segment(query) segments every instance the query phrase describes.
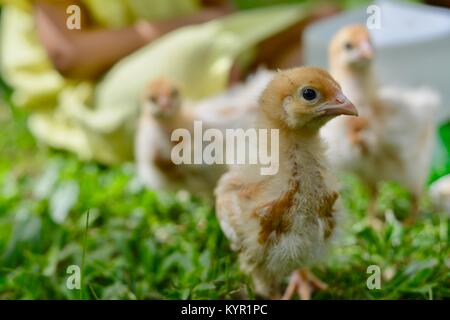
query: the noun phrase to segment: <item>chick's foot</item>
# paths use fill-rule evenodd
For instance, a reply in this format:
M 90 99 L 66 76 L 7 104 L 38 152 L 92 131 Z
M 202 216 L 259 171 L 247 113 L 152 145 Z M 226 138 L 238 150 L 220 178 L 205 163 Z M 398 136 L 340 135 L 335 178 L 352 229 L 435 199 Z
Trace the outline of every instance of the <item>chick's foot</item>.
M 288 286 L 282 298 L 284 300 L 290 300 L 294 295 L 297 291 L 298 296 L 303 300 L 310 300 L 313 290 L 325 290 L 328 286 L 307 269 L 302 269 L 293 272 L 290 279 Z
M 417 221 L 420 215 L 420 205 L 419 198 L 418 196 L 414 196 L 412 200 L 411 209 L 409 216 L 404 220 L 403 224 L 406 226 L 410 226 L 414 225 Z

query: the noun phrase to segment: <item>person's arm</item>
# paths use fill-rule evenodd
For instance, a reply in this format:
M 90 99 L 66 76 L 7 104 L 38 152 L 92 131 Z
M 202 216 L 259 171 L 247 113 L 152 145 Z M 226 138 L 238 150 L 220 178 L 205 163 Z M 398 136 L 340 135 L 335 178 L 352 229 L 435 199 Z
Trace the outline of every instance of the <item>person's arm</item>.
M 119 29 L 94 29 L 86 23 L 87 14 L 82 11 L 82 19 L 83 25 L 81 30 L 69 30 L 66 26 L 67 15 L 66 10 L 69 5 L 80 2 L 71 0 L 51 1 L 40 0 L 34 3 L 34 14 L 39 36 L 51 60 L 59 72 L 65 76 L 74 78 L 91 79 L 98 76 L 119 60 L 146 44 L 171 31 L 183 26 L 205 22 L 221 16 L 228 13 L 229 8 L 213 7 L 194 15 L 154 23 L 142 21 L 130 27 Z

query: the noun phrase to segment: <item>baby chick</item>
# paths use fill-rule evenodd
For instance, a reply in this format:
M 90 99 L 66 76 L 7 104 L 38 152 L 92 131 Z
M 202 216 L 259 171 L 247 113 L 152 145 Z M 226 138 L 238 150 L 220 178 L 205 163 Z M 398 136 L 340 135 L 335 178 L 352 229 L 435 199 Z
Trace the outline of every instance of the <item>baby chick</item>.
M 410 191 L 413 197 L 412 220 L 418 211 L 418 200 L 422 193 L 428 173 L 433 139 L 435 109 L 439 99 L 434 92 L 426 88 L 410 89 L 391 87 L 379 88 L 373 73 L 372 63 L 374 56 L 374 51 L 368 31 L 364 25 L 353 25 L 341 29 L 331 41 L 329 52 L 330 72 L 341 85 L 344 92 L 358 108 L 360 114 L 359 118 L 342 117 L 326 125 L 322 130 L 322 134 L 329 146 L 328 155 L 330 163 L 337 171 L 356 173 L 371 190 L 371 202 L 369 206 L 369 213 L 373 222 L 378 222 L 375 218 L 375 203 L 380 181 L 395 181 Z
M 342 93 L 339 85 L 327 72 L 317 68 L 305 67 L 278 72 L 260 96 L 256 128 L 279 130 L 279 141 L 269 141 L 278 144 L 279 156 L 279 172 L 274 175 L 260 175 L 260 165 L 234 165 L 220 180 L 216 189 L 216 211 L 222 230 L 230 241 L 232 249 L 239 253 L 241 269 L 251 275 L 256 293 L 264 297 L 281 298 L 281 286 L 284 277 L 295 270 L 283 298 L 290 299 L 296 290 L 300 297 L 306 299 L 310 297 L 312 287 L 325 287 L 322 283 L 316 279 L 304 268 L 321 256 L 334 231 L 336 222 L 336 205 L 338 196 L 326 166 L 322 142 L 319 136 L 319 129 L 332 118 L 342 114 L 357 115 L 355 107 Z
M 226 90 L 216 95 L 204 99 L 196 103 L 196 112 L 197 118 L 201 120 L 209 127 L 217 128 L 223 132 L 227 129 L 238 128 L 245 128 L 254 127 L 255 120 L 258 107 L 258 99 L 264 89 L 276 73 L 276 71 L 269 70 L 264 68 L 260 68 L 252 74 L 243 82 L 237 83 Z
M 246 128 L 254 124 L 257 106 L 257 98 L 271 78 L 274 72 L 263 69 L 259 69 L 244 82 L 237 84 L 218 94 L 196 101 L 191 101 L 182 94 L 178 84 L 172 80 L 164 77 L 153 79 L 145 89 L 141 99 L 141 110 L 138 123 L 135 142 L 135 153 L 138 175 L 141 181 L 148 187 L 154 189 L 162 189 L 175 191 L 182 188 L 190 191 L 195 194 L 212 198 L 212 193 L 220 176 L 227 170 L 226 166 L 218 164 L 208 165 L 174 165 L 171 159 L 171 151 L 176 143 L 171 141 L 171 133 L 178 128 L 188 129 L 193 136 L 193 121 L 201 121 L 204 130 L 211 128 L 218 129 L 225 135 L 225 130 L 235 128 Z
M 437 210 L 445 212 L 448 215 L 450 215 L 450 175 L 446 175 L 431 183 L 429 191 L 430 198 L 433 204 Z
M 179 89 L 169 80 L 165 78 L 157 78 L 149 83 L 143 93 L 141 100 L 141 106 L 135 141 L 135 155 L 138 175 L 140 179 L 147 187 L 156 189 L 166 187 L 168 183 L 167 179 L 166 172 L 172 172 L 176 169 L 171 160 L 171 149 L 173 146 L 170 140 L 171 132 L 180 121 L 180 115 L 186 111 L 182 108 Z
M 193 194 L 210 198 L 217 181 L 225 171 L 226 167 L 191 164 L 174 164 L 171 158 L 172 149 L 178 142 L 171 142 L 171 136 L 173 131 L 179 128 L 187 129 L 192 133 L 195 116 L 194 109 L 190 102 L 183 99 L 178 85 L 172 80 L 162 77 L 151 81 L 141 97 L 141 109 L 135 139 L 135 159 L 139 178 L 147 188 L 174 191 L 182 189 L 192 192 Z

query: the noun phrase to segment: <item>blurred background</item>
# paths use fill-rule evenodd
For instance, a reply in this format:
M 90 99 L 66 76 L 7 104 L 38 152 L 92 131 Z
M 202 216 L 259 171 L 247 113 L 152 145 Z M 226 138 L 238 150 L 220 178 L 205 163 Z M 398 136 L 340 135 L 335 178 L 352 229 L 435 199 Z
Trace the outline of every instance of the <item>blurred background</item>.
M 130 7 L 97 0 L 79 2 L 88 18 L 82 20 L 83 27 L 73 38 L 60 26 L 66 24 L 61 11 L 70 1 L 36 1 L 33 9 L 32 1 L 0 0 L 1 45 L 0 52 L 0 299 L 185 299 L 189 298 L 226 299 L 253 295 L 248 279 L 240 272 L 236 260 L 218 226 L 211 203 L 183 191 L 173 193 L 162 190 L 146 190 L 137 182 L 132 156 L 132 137 L 140 89 L 151 76 L 167 73 L 187 83 L 187 96 L 201 98 L 218 92 L 239 81 L 262 65 L 277 68 L 306 64 L 327 67 L 326 49 L 331 36 L 342 25 L 366 20 L 369 1 L 237 0 L 229 1 L 151 1 L 150 8 L 138 0 Z M 346 176 L 343 185 L 343 200 L 349 215 L 338 243 L 326 263 L 314 271 L 329 284 L 329 289 L 314 296 L 319 299 L 450 299 L 449 215 L 436 209 L 426 196 L 421 203 L 421 219 L 410 227 L 398 222 L 411 209 L 411 194 L 394 183 L 385 183 L 377 206 L 386 218 L 382 230 L 376 230 L 367 222 L 368 190 L 356 177 Z M 438 127 L 429 184 L 450 172 L 450 26 L 449 1 L 384 1 L 377 3 L 382 9 L 382 21 L 397 32 L 372 32 L 377 54 L 376 71 L 382 82 L 409 86 L 428 85 L 440 92 L 442 99 L 436 122 Z M 366 268 L 374 263 L 383 269 L 383 286 L 381 290 L 368 290 L 366 286 Z M 67 267 L 79 265 L 83 274 L 80 290 L 67 288 Z M 65 48 L 79 48 L 75 59 Z

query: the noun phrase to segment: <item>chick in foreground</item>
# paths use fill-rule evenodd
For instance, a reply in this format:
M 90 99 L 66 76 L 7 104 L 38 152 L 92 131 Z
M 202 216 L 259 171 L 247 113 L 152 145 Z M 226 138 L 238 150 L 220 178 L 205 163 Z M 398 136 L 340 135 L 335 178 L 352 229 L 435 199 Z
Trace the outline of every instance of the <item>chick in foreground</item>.
M 326 125 L 322 130 L 322 134 L 329 146 L 328 157 L 333 168 L 338 172 L 350 172 L 358 175 L 371 191 L 371 202 L 369 206 L 369 213 L 373 222 L 379 222 L 375 217 L 376 213 L 375 206 L 379 185 L 383 181 L 395 181 L 410 191 L 412 197 L 412 213 L 408 220 L 413 221 L 418 212 L 418 204 L 428 175 L 435 128 L 434 117 L 439 98 L 432 90 L 426 88 L 408 89 L 390 86 L 379 87 L 373 73 L 374 49 L 367 28 L 363 25 L 353 25 L 340 29 L 331 41 L 329 52 L 330 73 L 341 85 L 344 93 L 359 108 L 360 118 L 342 117 Z
M 216 189 L 216 211 L 222 230 L 230 241 L 232 249 L 239 253 L 241 269 L 251 275 L 256 293 L 265 298 L 291 298 L 296 291 L 302 299 L 309 299 L 313 287 L 323 288 L 324 284 L 312 276 L 306 269 L 311 263 L 321 257 L 335 230 L 338 194 L 333 185 L 333 179 L 328 172 L 319 129 L 327 122 L 340 114 L 357 115 L 355 107 L 342 93 L 340 86 L 327 72 L 317 68 L 305 67 L 279 72 L 269 83 L 260 98 L 256 124 L 256 129 L 279 129 L 279 141 L 269 141 L 279 145 L 279 172 L 274 175 L 260 175 L 260 164 L 234 165 L 220 180 Z M 284 296 L 282 288 L 284 277 L 293 272 L 290 282 Z

